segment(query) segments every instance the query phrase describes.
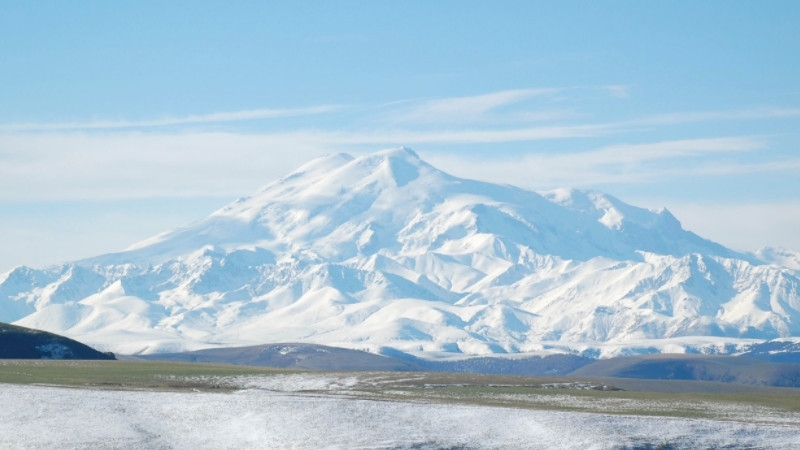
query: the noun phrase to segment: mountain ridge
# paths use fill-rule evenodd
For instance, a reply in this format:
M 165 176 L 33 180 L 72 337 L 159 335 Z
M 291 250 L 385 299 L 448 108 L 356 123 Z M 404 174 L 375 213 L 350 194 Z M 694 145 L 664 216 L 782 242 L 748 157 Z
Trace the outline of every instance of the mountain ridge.
M 514 187 L 458 178 L 432 167 L 411 150 L 400 148 L 357 157 L 341 154 L 325 155 L 190 225 L 155 236 L 121 251 L 43 270 L 17 268 L 0 277 L 0 318 L 102 343 L 118 353 L 176 352 L 212 346 L 255 345 L 270 342 L 305 342 L 354 348 L 394 348 L 407 352 L 481 355 L 557 351 L 614 354 L 665 350 L 712 351 L 745 345 L 751 340 L 800 336 L 800 272 L 778 262 L 791 260 L 793 252 L 771 253 L 772 259 L 736 252 L 685 230 L 668 210 L 653 211 L 633 206 L 603 192 L 563 189 L 539 193 Z

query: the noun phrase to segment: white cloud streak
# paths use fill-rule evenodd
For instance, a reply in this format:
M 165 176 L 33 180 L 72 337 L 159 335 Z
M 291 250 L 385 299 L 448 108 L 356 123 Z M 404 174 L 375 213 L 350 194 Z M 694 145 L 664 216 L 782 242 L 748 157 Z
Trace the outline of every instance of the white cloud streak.
M 363 133 L 334 133 L 317 131 L 257 134 L 225 133 L 148 133 L 136 132 L 90 133 L 86 132 L 0 135 L 0 200 L 45 199 L 100 199 L 219 195 L 238 195 L 249 192 L 265 183 L 281 176 L 312 158 L 328 152 L 353 151 L 354 146 L 369 145 L 373 150 L 402 145 L 426 143 L 442 143 L 507 142 L 517 140 L 557 139 L 596 135 L 607 131 L 600 127 L 551 127 L 500 131 L 496 130 L 483 131 Z
M 611 146 L 578 155 L 581 160 L 586 160 L 588 155 L 594 162 L 604 161 L 610 163 L 630 162 L 687 156 L 691 156 L 709 153 L 749 151 L 765 148 L 767 143 L 751 137 L 725 137 L 717 138 L 682 140 L 675 140 L 641 144 Z
M 509 90 L 474 96 L 457 97 L 395 103 L 390 105 L 392 109 L 382 119 L 393 124 L 403 123 L 420 124 L 445 123 L 474 123 L 490 119 L 489 114 L 500 108 L 522 102 L 537 97 L 552 97 L 564 89 L 554 88 L 550 89 L 529 89 Z
M 371 144 L 390 145 L 432 143 L 471 144 L 517 142 L 588 137 L 604 135 L 614 131 L 616 127 L 612 125 L 596 124 L 598 125 L 552 126 L 531 127 L 508 129 L 476 129 L 454 130 L 421 131 L 415 130 L 400 130 L 347 133 L 317 133 L 318 138 L 339 144 Z
M 431 155 L 430 160 L 433 164 L 451 168 L 457 175 L 490 181 L 510 183 L 529 188 L 545 189 L 568 186 L 573 187 L 589 186 L 604 183 L 616 183 L 651 182 L 669 177 L 691 176 L 703 173 L 710 174 L 715 170 L 717 174 L 791 170 L 796 167 L 797 161 L 786 161 L 757 164 L 721 164 L 717 161 L 705 165 L 694 162 L 690 165 L 683 163 L 677 167 L 667 164 L 660 164 L 654 168 L 652 163 L 662 161 L 672 161 L 711 155 L 747 152 L 766 149 L 766 143 L 760 139 L 749 137 L 725 137 L 721 138 L 667 141 L 643 144 L 611 146 L 588 151 L 563 153 L 531 153 L 512 158 L 507 157 L 479 158 L 453 154 Z
M 611 96 L 622 99 L 629 98 L 630 96 L 628 87 L 623 85 L 609 85 L 603 87 Z
M 303 108 L 275 109 L 260 109 L 213 113 L 200 115 L 192 115 L 181 117 L 170 117 L 152 120 L 132 121 L 125 120 L 117 121 L 62 122 L 58 123 L 28 123 L 6 124 L 0 125 L 0 131 L 5 132 L 67 131 L 120 129 L 133 128 L 148 128 L 181 125 L 219 123 L 269 119 L 314 115 L 330 113 L 344 108 L 338 105 L 320 105 Z
M 331 151 L 339 151 L 336 147 L 322 144 L 311 136 L 287 135 L 251 135 L 228 133 L 198 133 L 164 134 L 122 132 L 106 134 L 83 133 L 0 136 L 0 200 L 84 199 L 111 200 L 119 198 L 141 198 L 210 196 L 237 196 L 251 192 L 263 184 L 281 176 L 312 158 Z
M 747 120 L 756 120 L 790 118 L 800 117 L 800 108 L 788 108 L 763 107 L 757 108 L 723 111 L 708 111 L 684 112 L 661 114 L 653 115 L 622 122 L 618 124 L 624 126 L 646 126 L 673 125 L 714 121 Z
M 390 128 L 387 123 L 355 131 L 305 130 L 259 134 L 158 130 L 153 128 L 175 125 L 232 122 L 331 113 L 344 107 L 328 105 L 289 109 L 259 109 L 143 121 L 101 121 L 80 123 L 26 124 L 0 125 L 0 199 L 137 198 L 242 194 L 282 175 L 311 158 L 327 152 L 369 150 L 405 145 L 420 147 L 441 144 L 486 144 L 605 137 L 627 133 L 635 126 L 673 124 L 696 121 L 776 118 L 800 116 L 800 109 L 778 108 L 665 114 L 618 122 L 572 125 L 518 126 L 487 126 L 493 117 L 517 120 L 527 114 L 548 114 L 519 108 L 493 116 L 494 110 L 538 97 L 554 97 L 568 88 L 507 90 L 483 95 L 408 102 L 385 105 L 392 113 L 407 120 L 407 129 Z M 631 145 L 613 145 L 587 151 L 552 153 L 530 153 L 517 157 L 493 153 L 491 158 L 482 155 L 428 154 L 429 161 L 464 176 L 540 188 L 567 186 L 589 186 L 600 183 L 635 183 L 663 179 L 668 176 L 711 175 L 798 170 L 797 160 L 763 160 L 753 164 L 711 158 L 708 162 L 699 157 L 767 150 L 765 139 L 747 136 L 663 141 Z M 461 129 L 441 127 L 448 120 L 478 123 Z M 604 86 L 611 94 L 628 95 L 626 86 Z M 682 157 L 691 163 L 675 163 Z M 427 126 L 413 127 L 415 121 Z
M 249 192 L 264 183 L 282 175 L 314 157 L 327 152 L 351 151 L 360 146 L 370 146 L 371 150 L 404 145 L 448 143 L 453 144 L 492 143 L 545 140 L 598 136 L 612 132 L 611 128 L 601 125 L 568 127 L 534 127 L 506 130 L 351 132 L 305 131 L 253 134 L 215 132 L 147 133 L 138 131 L 21 133 L 0 134 L 0 199 L 86 198 L 97 199 L 160 197 L 207 195 L 212 192 L 222 195 L 234 195 Z
M 328 152 L 352 151 L 354 144 L 377 144 L 373 150 L 395 145 L 390 139 L 397 138 L 397 144 L 411 142 L 415 136 L 367 136 L 316 132 L 272 134 L 199 133 L 165 134 L 128 132 L 104 134 L 84 133 L 0 136 L 0 186 L 0 200 L 51 199 L 96 199 L 213 196 L 236 196 L 248 193 L 288 172 L 312 158 Z M 685 176 L 702 172 L 710 173 L 798 170 L 800 160 L 762 163 L 757 165 L 707 163 L 673 168 L 667 166 L 654 168 L 649 164 L 655 161 L 762 150 L 765 142 L 751 137 L 724 137 L 712 139 L 682 140 L 608 147 L 577 153 L 527 154 L 517 158 L 432 153 L 424 156 L 432 163 L 457 175 L 536 188 L 579 186 L 612 182 L 646 182 L 670 176 Z M 574 131 L 556 133 L 531 130 L 527 138 L 552 138 L 559 135 L 574 136 Z M 473 135 L 437 135 L 443 139 L 475 139 Z M 478 135 L 482 139 L 508 139 L 509 135 Z M 416 139 L 427 142 L 438 136 L 425 135 Z

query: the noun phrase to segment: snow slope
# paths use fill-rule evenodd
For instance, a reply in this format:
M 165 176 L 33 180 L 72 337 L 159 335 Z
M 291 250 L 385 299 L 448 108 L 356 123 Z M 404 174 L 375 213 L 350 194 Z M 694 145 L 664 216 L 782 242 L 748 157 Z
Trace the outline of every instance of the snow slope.
M 411 150 L 403 148 L 357 157 L 340 154 L 317 158 L 290 174 L 188 226 L 162 234 L 119 252 L 42 270 L 20 267 L 0 276 L 0 320 L 64 334 L 118 353 L 139 353 L 295 341 L 374 350 L 386 347 L 425 354 L 492 354 L 545 351 L 555 349 L 605 355 L 645 351 L 734 351 L 747 340 L 800 336 L 800 272 L 796 266 L 779 264 L 792 258 L 787 250 L 780 260 L 738 253 L 686 231 L 668 210 L 652 211 L 632 206 L 601 192 L 564 189 L 542 193 L 454 177 L 425 163 Z

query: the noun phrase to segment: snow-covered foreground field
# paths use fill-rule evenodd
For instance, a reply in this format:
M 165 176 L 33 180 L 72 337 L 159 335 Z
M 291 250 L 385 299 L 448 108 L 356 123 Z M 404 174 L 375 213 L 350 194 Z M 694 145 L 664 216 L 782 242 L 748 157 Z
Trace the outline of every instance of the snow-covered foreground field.
M 800 440 L 800 427 L 796 422 L 784 424 L 613 415 L 410 401 L 373 400 L 335 393 L 340 389 L 346 389 L 347 381 L 327 384 L 324 378 L 312 376 L 273 377 L 269 383 L 260 386 L 250 381 L 250 388 L 227 393 L 184 392 L 116 391 L 0 384 L 0 448 L 144 448 L 148 449 L 171 448 L 310 448 L 543 448 L 603 449 L 608 448 L 651 448 L 663 445 L 668 448 L 796 448 Z M 316 392 L 302 391 L 310 387 Z

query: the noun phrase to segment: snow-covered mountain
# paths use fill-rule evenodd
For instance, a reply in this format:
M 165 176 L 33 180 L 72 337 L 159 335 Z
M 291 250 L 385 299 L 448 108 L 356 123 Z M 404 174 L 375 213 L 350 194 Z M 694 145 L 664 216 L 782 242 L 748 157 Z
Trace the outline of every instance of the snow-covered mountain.
M 340 154 L 317 158 L 289 175 L 187 227 L 161 234 L 120 252 L 41 270 L 20 267 L 0 276 L 0 320 L 59 333 L 120 353 L 174 351 L 211 347 L 297 341 L 372 350 L 388 347 L 415 353 L 482 354 L 566 350 L 608 355 L 623 352 L 696 350 L 730 352 L 747 340 L 800 336 L 800 275 L 798 254 L 785 250 L 755 255 L 740 254 L 685 230 L 667 210 L 653 211 L 635 207 L 600 192 L 565 189 L 542 193 L 454 177 L 427 164 L 409 149 L 396 149 L 358 157 Z

